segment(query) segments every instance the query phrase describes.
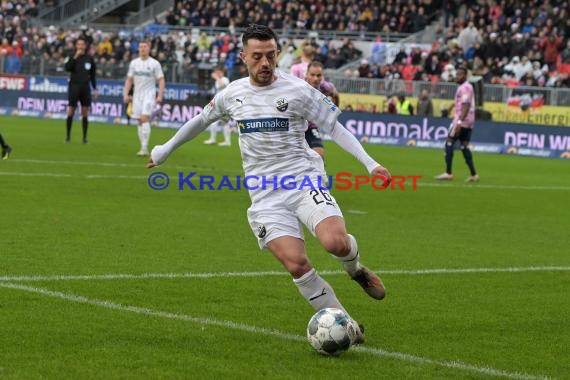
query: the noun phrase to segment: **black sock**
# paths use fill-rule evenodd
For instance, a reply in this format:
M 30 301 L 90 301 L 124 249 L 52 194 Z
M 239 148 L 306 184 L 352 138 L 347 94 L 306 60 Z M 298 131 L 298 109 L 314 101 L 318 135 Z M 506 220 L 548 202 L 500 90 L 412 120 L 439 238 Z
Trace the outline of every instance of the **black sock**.
M 83 117 L 82 120 L 83 139 L 85 141 L 87 141 L 87 137 L 88 123 L 88 119 L 87 117 Z
M 71 127 L 72 129 L 73 116 L 68 116 L 66 120 L 66 139 L 68 140 L 70 139 Z
M 452 165 L 454 150 L 453 143 L 451 142 L 446 142 L 445 149 L 446 172 L 446 173 L 451 174 L 452 174 Z
M 6 144 L 1 134 L 0 135 L 0 145 L 2 148 L 6 148 L 7 145 Z
M 468 146 L 464 146 L 462 145 L 461 149 L 467 165 L 468 166 L 471 173 L 471 176 L 475 176 L 476 172 L 473 161 L 472 154 Z

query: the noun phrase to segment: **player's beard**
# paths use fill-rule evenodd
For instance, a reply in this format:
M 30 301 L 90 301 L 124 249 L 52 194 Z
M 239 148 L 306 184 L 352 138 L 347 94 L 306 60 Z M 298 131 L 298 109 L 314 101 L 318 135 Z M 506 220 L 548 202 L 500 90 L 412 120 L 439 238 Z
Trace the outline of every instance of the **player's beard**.
M 271 68 L 260 68 L 254 75 L 254 80 L 260 85 L 268 85 L 272 83 L 274 74 L 274 70 L 271 70 Z

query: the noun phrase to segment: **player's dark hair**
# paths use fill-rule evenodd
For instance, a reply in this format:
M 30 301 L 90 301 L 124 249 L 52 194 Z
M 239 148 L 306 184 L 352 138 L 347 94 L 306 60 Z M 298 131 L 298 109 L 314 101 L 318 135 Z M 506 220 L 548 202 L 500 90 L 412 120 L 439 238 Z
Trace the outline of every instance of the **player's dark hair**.
M 463 71 L 466 75 L 468 74 L 468 70 L 467 68 L 463 66 L 459 66 L 456 70 L 456 72 L 459 71 Z
M 311 67 L 318 67 L 322 69 L 324 69 L 324 65 L 319 61 L 314 60 L 310 62 L 307 68 L 308 71 Z
M 274 39 L 278 44 L 278 39 L 274 31 L 270 28 L 264 25 L 254 24 L 250 24 L 245 31 L 242 37 L 242 44 L 246 47 L 248 40 L 252 39 L 256 39 L 262 41 L 268 41 Z
M 87 39 L 85 38 L 86 37 L 80 36 L 74 41 L 77 42 L 81 40 L 82 41 L 87 45 L 88 45 Z

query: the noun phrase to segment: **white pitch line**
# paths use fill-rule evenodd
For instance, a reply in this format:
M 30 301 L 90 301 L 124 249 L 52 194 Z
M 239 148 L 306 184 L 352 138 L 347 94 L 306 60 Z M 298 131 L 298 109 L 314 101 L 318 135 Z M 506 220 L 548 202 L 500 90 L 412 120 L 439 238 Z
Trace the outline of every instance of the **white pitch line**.
M 527 186 L 523 185 L 481 184 L 470 184 L 456 185 L 449 183 L 427 183 L 419 180 L 417 183 L 418 188 L 425 187 L 459 188 L 462 189 L 474 189 L 478 188 L 485 189 L 527 190 L 570 191 L 570 186 Z M 69 165 L 98 166 L 107 167 L 123 167 L 144 168 L 146 163 L 137 164 L 102 162 L 76 161 L 54 160 L 22 159 L 11 159 L 10 161 L 23 163 Z M 65 177 L 72 176 L 68 174 L 50 173 L 29 173 L 7 172 L 0 172 L 0 175 L 27 176 L 35 176 L 33 175 L 48 177 Z M 215 168 L 176 166 L 168 166 L 169 169 L 184 170 L 188 172 L 202 170 L 212 172 L 220 172 Z M 130 177 L 126 176 L 101 175 L 100 177 L 94 176 L 88 178 L 118 178 L 139 179 L 144 176 L 134 176 Z M 410 190 L 409 186 L 405 184 L 406 190 Z
M 55 281 L 68 281 L 81 280 L 85 281 L 98 280 L 141 279 L 194 279 L 250 277 L 289 276 L 288 272 L 280 271 L 261 271 L 257 272 L 217 272 L 195 273 L 153 273 L 131 274 L 113 274 L 91 275 L 31 275 L 9 276 L 0 276 L 0 282 L 5 281 L 30 282 Z M 530 267 L 479 268 L 462 268 L 448 269 L 444 268 L 428 269 L 415 269 L 375 270 L 376 273 L 384 275 L 427 275 L 450 274 L 477 273 L 506 273 L 561 271 L 570 271 L 570 266 L 532 266 Z M 319 274 L 331 276 L 336 275 L 346 275 L 346 272 L 341 270 L 321 270 Z
M 113 167 L 144 167 L 145 163 L 141 161 L 141 165 L 135 164 L 122 163 L 100 162 L 93 162 L 77 161 L 55 160 L 50 160 L 28 159 L 13 159 L 9 161 L 25 163 L 42 164 L 68 165 L 92 166 Z
M 141 164 L 135 164 L 115 162 L 102 162 L 80 161 L 52 160 L 28 159 L 10 159 L 11 162 L 42 164 L 69 165 L 90 166 L 113 167 L 126 167 L 141 168 L 145 168 L 146 164 L 146 161 L 141 161 Z M 170 166 L 169 164 L 168 168 L 173 169 L 181 169 L 190 171 L 195 170 L 216 170 L 212 167 L 204 167 L 182 166 Z
M 141 179 L 148 180 L 149 176 L 144 176 L 116 175 L 85 175 L 84 178 L 91 179 Z
M 56 177 L 73 178 L 96 179 L 139 179 L 148 180 L 148 176 L 112 175 L 75 175 L 60 173 L 44 173 L 22 172 L 0 172 L 0 175 L 7 176 L 32 177 Z
M 0 283 L 0 287 L 19 290 L 78 303 L 101 307 L 113 310 L 129 312 L 146 316 L 185 321 L 202 325 L 214 326 L 256 334 L 280 338 L 297 342 L 307 341 L 305 337 L 275 330 L 252 326 L 236 322 L 194 316 L 161 311 L 148 308 L 119 304 L 109 301 L 88 298 L 83 296 L 54 291 L 46 289 L 11 283 Z M 361 346 L 352 348 L 357 351 L 379 357 L 385 357 L 419 365 L 430 365 L 499 377 L 521 380 L 536 380 L 549 379 L 549 377 L 541 375 L 537 376 L 524 373 L 507 371 L 490 367 L 482 367 L 458 361 L 440 361 L 428 358 L 397 352 L 386 351 L 382 349 Z
M 469 184 L 455 185 L 451 184 L 429 183 L 419 182 L 418 180 L 417 188 L 426 187 L 451 188 L 471 189 L 475 189 L 479 188 L 486 189 L 496 189 L 519 190 L 555 190 L 570 191 L 570 186 L 537 186 L 533 185 L 529 186 L 521 185 L 505 185 L 499 184 L 495 185 L 489 184 Z
M 347 209 L 347 213 L 358 215 L 365 215 L 369 213 L 366 211 L 357 210 L 353 209 L 349 209 L 348 211 Z
M 72 177 L 72 175 L 63 173 L 40 173 L 12 172 L 0 172 L 0 175 L 9 176 L 13 176 L 34 177 Z

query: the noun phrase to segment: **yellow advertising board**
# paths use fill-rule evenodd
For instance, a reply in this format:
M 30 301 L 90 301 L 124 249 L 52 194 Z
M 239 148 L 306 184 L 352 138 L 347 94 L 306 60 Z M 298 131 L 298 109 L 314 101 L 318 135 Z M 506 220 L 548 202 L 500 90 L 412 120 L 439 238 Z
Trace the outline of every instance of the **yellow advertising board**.
M 554 106 L 547 106 L 535 107 L 523 110 L 519 107 L 501 103 L 486 102 L 483 108 L 492 113 L 492 121 L 557 126 L 563 126 L 570 127 L 570 107 Z M 381 95 L 367 95 L 344 93 L 340 93 L 340 108 L 344 111 L 350 110 L 368 112 L 387 112 L 388 108 L 388 97 Z M 452 100 L 432 99 L 434 110 L 434 116 L 439 117 L 442 109 L 447 109 L 453 102 Z M 410 99 L 415 110 L 417 110 L 417 98 Z

